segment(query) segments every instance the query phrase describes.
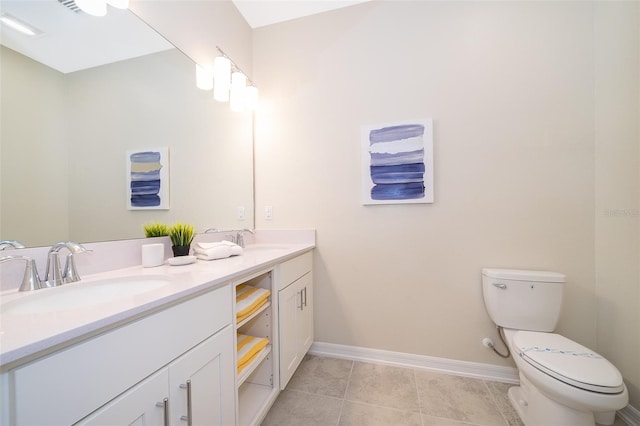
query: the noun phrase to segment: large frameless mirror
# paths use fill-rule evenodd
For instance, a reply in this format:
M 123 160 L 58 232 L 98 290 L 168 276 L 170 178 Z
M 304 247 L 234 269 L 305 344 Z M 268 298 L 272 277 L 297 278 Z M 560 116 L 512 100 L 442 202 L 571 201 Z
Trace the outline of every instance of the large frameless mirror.
M 53 0 L 1 0 L 0 12 L 35 28 L 35 36 L 22 34 L 2 24 L 0 61 L 1 91 L 0 130 L 0 240 L 18 240 L 29 246 L 49 245 L 62 240 L 85 242 L 144 237 L 142 224 L 154 221 L 193 223 L 199 232 L 208 227 L 253 228 L 253 173 L 252 114 L 248 112 L 231 112 L 227 104 L 214 102 L 212 93 L 195 88 L 195 63 L 128 10 L 111 9 L 105 17 L 94 17 L 73 9 L 73 2 Z M 162 208 L 136 209 L 131 207 L 129 194 L 131 171 L 128 162 L 132 152 L 160 151 L 169 153 L 163 159 L 165 193 Z

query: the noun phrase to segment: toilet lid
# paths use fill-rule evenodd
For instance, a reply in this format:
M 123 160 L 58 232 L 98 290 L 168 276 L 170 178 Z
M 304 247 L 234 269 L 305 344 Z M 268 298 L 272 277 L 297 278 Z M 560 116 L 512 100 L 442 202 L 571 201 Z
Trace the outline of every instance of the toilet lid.
M 616 368 L 602 356 L 579 344 L 558 334 L 550 333 L 526 331 L 518 331 L 512 339 L 519 356 L 534 367 L 559 380 L 576 387 L 587 390 L 603 393 L 618 393 L 623 391 L 624 387 L 622 376 Z

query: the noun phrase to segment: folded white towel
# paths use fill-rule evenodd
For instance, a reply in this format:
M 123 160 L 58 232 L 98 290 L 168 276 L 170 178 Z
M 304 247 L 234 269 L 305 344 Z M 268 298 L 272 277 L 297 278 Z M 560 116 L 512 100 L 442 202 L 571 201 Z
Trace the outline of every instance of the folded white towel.
M 225 242 L 215 243 L 197 243 L 194 249 L 196 255 L 198 259 L 207 260 L 212 260 L 226 258 L 234 255 L 238 255 L 242 254 L 243 250 L 239 245 L 226 241 Z M 204 244 L 207 248 L 203 248 Z
M 207 249 L 203 249 L 196 247 L 194 250 L 197 256 L 201 258 L 205 258 L 216 259 L 225 258 L 231 256 L 231 247 L 224 245 L 219 245 L 221 246 L 214 247 Z
M 223 246 L 238 246 L 234 243 L 229 241 L 223 240 L 225 241 L 213 242 L 198 242 L 195 247 L 196 251 L 199 248 L 204 250 L 216 247 Z

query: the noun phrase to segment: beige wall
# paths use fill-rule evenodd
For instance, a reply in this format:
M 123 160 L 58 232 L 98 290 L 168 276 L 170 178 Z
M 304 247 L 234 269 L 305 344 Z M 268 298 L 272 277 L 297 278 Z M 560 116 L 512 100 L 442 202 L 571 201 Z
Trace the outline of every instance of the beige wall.
M 261 106 L 256 119 L 256 226 L 270 228 L 316 227 L 316 339 L 320 341 L 487 363 L 507 364 L 480 345 L 481 337 L 497 335 L 484 309 L 479 269 L 486 266 L 553 270 L 567 274 L 565 306 L 558 331 L 585 345 L 599 349 L 606 326 L 597 323 L 605 309 L 602 275 L 596 275 L 596 254 L 601 251 L 604 229 L 595 225 L 604 220 L 595 203 L 608 190 L 600 185 L 604 166 L 618 174 L 614 159 L 593 161 L 603 143 L 593 135 L 605 119 L 617 115 L 600 102 L 598 87 L 611 84 L 612 75 L 600 73 L 602 57 L 593 36 L 618 29 L 617 22 L 599 21 L 600 7 L 586 2 L 374 2 L 254 30 L 254 74 L 261 91 Z M 360 126 L 427 117 L 434 118 L 435 203 L 428 205 L 361 206 L 360 199 Z M 612 319 L 612 324 L 629 321 L 622 334 L 634 332 L 637 355 L 638 281 L 629 264 L 625 284 L 610 300 L 611 309 L 624 311 L 623 318 Z M 619 332 L 612 352 L 632 390 L 632 400 L 638 407 L 637 364 L 631 365 Z M 618 59 L 630 53 L 637 59 L 638 37 L 620 34 L 625 46 L 610 53 Z M 625 170 L 637 160 L 637 128 L 627 121 L 632 139 L 625 143 L 632 157 Z M 273 221 L 264 221 L 263 206 L 273 205 Z M 637 91 L 637 73 L 621 83 Z M 633 224 L 630 244 L 637 234 L 637 217 L 624 219 Z M 637 203 L 638 187 L 629 189 Z M 611 108 L 627 108 L 623 102 Z
M 0 149 L 2 162 L 0 166 L 0 185 L 2 196 L 0 204 L 0 239 L 17 239 L 28 245 L 42 238 L 53 242 L 68 238 L 68 173 L 67 164 L 68 146 L 66 136 L 66 88 L 64 75 L 5 47 L 0 45 L 0 101 L 2 105 L 0 116 Z M 38 223 L 42 223 L 44 227 L 33 227 Z
M 112 238 L 143 237 L 142 224 L 153 221 L 192 223 L 199 232 L 214 226 L 234 228 L 250 226 L 253 197 L 252 114 L 248 112 L 237 113 L 230 110 L 228 105 L 214 101 L 211 93 L 196 88 L 194 63 L 174 48 L 168 51 L 103 66 L 69 75 L 70 116 L 75 118 L 69 125 L 69 140 L 72 154 L 69 169 L 71 240 L 98 241 Z M 169 147 L 170 210 L 130 211 L 126 209 L 126 150 L 146 150 L 161 147 Z M 236 206 L 247 206 L 247 221 L 236 221 Z M 85 97 L 90 97 L 93 102 L 86 103 Z
M 640 57 L 638 53 L 640 32 L 640 3 L 618 3 L 597 4 L 595 16 L 595 104 L 596 216 L 595 220 L 596 246 L 597 349 L 624 372 L 632 398 L 631 404 L 640 408 L 640 303 L 640 264 L 637 259 L 640 252 L 638 234 L 640 226 L 640 188 L 638 184 L 640 164 L 638 158 L 640 151 L 639 106 L 638 95 L 640 91 Z

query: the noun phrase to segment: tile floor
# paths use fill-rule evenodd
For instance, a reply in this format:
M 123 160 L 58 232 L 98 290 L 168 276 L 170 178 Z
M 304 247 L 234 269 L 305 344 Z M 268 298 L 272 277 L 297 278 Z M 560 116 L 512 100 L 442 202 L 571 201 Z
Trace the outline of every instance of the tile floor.
M 308 426 L 319 425 L 406 426 L 523 425 L 508 401 L 507 391 L 511 384 L 461 377 L 421 370 L 307 355 L 286 388 L 280 395 L 264 420 L 262 426 Z M 623 424 L 617 418 L 616 425 Z

